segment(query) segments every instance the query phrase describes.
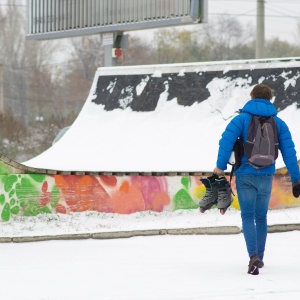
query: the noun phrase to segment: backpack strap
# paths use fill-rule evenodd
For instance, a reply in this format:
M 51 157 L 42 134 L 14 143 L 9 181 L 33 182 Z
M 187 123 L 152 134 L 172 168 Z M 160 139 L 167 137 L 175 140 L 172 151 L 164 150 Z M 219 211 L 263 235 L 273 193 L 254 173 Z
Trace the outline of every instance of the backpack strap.
M 234 165 L 232 165 L 232 168 L 230 174 L 230 180 L 229 183 L 230 181 L 230 185 L 231 187 L 231 183 L 234 172 Z

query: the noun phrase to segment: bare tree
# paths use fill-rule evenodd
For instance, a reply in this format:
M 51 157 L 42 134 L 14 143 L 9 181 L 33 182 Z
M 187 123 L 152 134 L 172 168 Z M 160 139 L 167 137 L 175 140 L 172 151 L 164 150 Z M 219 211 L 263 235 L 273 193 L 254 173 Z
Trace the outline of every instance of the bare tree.
M 73 59 L 75 63 L 77 59 L 82 66 L 84 71 L 85 78 L 88 80 L 93 80 L 95 72 L 97 68 L 103 65 L 103 50 L 101 36 L 99 35 L 91 35 L 93 36 L 88 36 L 77 38 L 71 39 L 71 44 L 73 47 Z
M 238 45 L 245 45 L 245 44 L 253 41 L 254 37 L 254 33 L 253 27 L 249 24 L 246 31 L 243 28 L 242 24 L 234 18 L 229 18 L 225 16 L 220 16 L 219 18 L 213 19 L 210 23 L 202 25 L 199 31 L 199 37 L 202 43 L 206 44 L 206 50 L 211 53 L 211 60 L 226 60 L 231 58 L 231 50 Z
M 154 50 L 152 46 L 147 42 L 142 40 L 141 38 L 132 36 L 129 35 L 129 47 L 126 49 L 124 49 L 123 60 L 123 65 L 138 65 L 151 64 L 156 63 L 156 61 L 154 57 Z
M 153 40 L 155 45 L 157 61 L 159 63 L 171 63 L 190 62 L 194 62 L 199 60 L 199 45 L 195 31 L 174 29 L 163 29 L 156 32 Z
M 1 40 L 0 49 L 0 58 L 4 67 L 5 93 L 6 107 L 10 109 L 14 115 L 18 116 L 22 119 L 23 123 L 27 123 L 36 112 L 36 107 L 45 107 L 44 112 L 48 109 L 47 105 L 53 101 L 53 93 L 41 93 L 40 91 L 45 89 L 51 85 L 51 78 L 47 63 L 54 52 L 55 48 L 55 42 L 45 41 L 47 42 L 25 41 L 25 14 L 24 9 L 16 5 L 16 1 L 12 0 L 6 10 L 0 9 L 0 19 L 4 25 L 0 27 L 0 36 Z M 40 75 L 47 73 L 48 81 L 42 80 L 45 76 Z M 32 86 L 36 86 L 39 82 L 39 89 L 31 89 Z
M 300 56 L 300 47 L 296 45 L 288 43 L 289 42 L 279 40 L 278 38 L 274 38 L 270 40 L 269 39 L 266 43 L 265 52 L 266 57 L 272 58 L 281 57 L 295 57 Z

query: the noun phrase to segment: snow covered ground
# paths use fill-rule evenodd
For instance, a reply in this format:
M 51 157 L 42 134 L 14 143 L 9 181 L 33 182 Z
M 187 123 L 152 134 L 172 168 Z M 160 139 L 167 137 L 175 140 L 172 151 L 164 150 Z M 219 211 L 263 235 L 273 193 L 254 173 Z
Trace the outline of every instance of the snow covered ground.
M 268 237 L 265 259 L 265 266 L 258 276 L 247 275 L 248 258 L 242 234 L 226 235 L 166 235 L 130 238 L 126 239 L 101 239 L 67 240 L 26 243 L 0 243 L 1 262 L 0 283 L 2 300 L 94 300 L 98 299 L 123 300 L 168 300 L 213 299 L 238 300 L 251 299 L 280 300 L 284 297 L 290 300 L 299 299 L 300 295 L 300 231 L 279 233 L 270 233 Z M 234 209 L 229 209 L 223 217 L 217 210 L 213 209 L 202 215 L 196 210 L 157 213 L 151 212 L 143 212 L 130 215 L 106 214 L 89 212 L 66 215 L 40 215 L 36 217 L 17 217 L 6 223 L 0 223 L 0 237 L 51 235 L 60 234 L 106 232 L 128 230 L 207 227 L 222 226 L 241 226 L 240 212 Z M 269 211 L 269 225 L 282 224 L 300 224 L 300 208 L 273 210 Z
M 175 235 L 139 236 L 126 239 L 103 239 L 57 240 L 28 243 L 0 243 L 1 262 L 0 283 L 0 300 L 182 300 L 214 299 L 235 300 L 265 300 L 300 299 L 300 231 L 269 234 L 263 268 L 258 276 L 247 275 L 248 259 L 243 234 L 223 235 Z M 191 107 L 179 107 L 174 99 L 167 101 L 168 85 L 159 98 L 160 112 L 167 112 L 163 114 L 151 112 L 140 115 L 130 109 L 107 111 L 101 106 L 96 107 L 93 103 L 96 80 L 80 116 L 61 140 L 41 155 L 24 164 L 31 166 L 51 169 L 129 171 L 140 170 L 143 161 L 142 170 L 171 171 L 176 160 L 176 170 L 212 170 L 214 166 L 218 140 L 232 112 L 241 107 L 248 98 L 252 85 L 243 83 L 239 78 L 235 81 L 212 81 L 211 92 L 217 91 L 206 102 L 196 103 Z M 92 212 L 72 213 L 67 215 L 55 214 L 42 214 L 35 217 L 13 216 L 7 223 L 0 223 L 0 238 L 10 238 L 84 234 L 157 229 L 175 229 L 236 226 L 241 227 L 240 212 L 232 208 L 223 217 L 215 208 L 201 215 L 198 210 L 182 210 L 158 213 L 147 211 L 126 215 Z M 269 211 L 269 225 L 286 224 L 300 224 L 300 208 Z M 288 122 L 299 150 L 299 111 L 295 103 L 280 112 L 280 116 Z M 185 161 L 177 159 L 188 145 L 192 145 L 201 138 L 210 141 L 206 149 L 204 144 L 198 143 L 200 148 L 192 147 Z M 215 113 L 223 97 L 214 85 L 222 87 L 230 100 L 221 113 Z M 159 157 L 160 153 L 147 144 L 154 141 L 153 145 L 164 145 L 164 159 L 159 162 L 149 159 Z M 286 86 L 294 86 L 298 77 L 285 80 Z M 132 142 L 131 147 L 120 150 L 119 145 L 127 145 L 128 140 Z M 206 129 L 213 126 L 215 130 L 213 137 Z M 188 116 L 186 122 L 178 122 L 182 115 Z M 184 139 L 175 144 L 179 132 Z M 151 156 L 141 152 L 143 148 L 149 149 Z M 284 166 L 279 158 L 277 167 Z M 164 132 L 159 137 L 158 128 Z M 164 125 L 156 128 L 153 124 Z M 114 157 L 113 162 L 106 157 Z M 150 136 L 142 134 L 149 131 Z M 232 85 L 236 88 L 232 94 Z M 167 114 L 172 109 L 173 115 Z M 108 139 L 112 144 L 105 144 Z
M 130 214 L 103 213 L 90 211 L 78 213 L 62 214 L 43 214 L 33 217 L 14 216 L 7 222 L 0 223 L 0 237 L 13 237 L 36 236 L 58 235 L 107 232 L 128 231 L 140 230 L 163 229 L 190 228 L 233 226 L 241 227 L 240 212 L 233 208 L 229 208 L 224 216 L 220 215 L 217 209 L 212 209 L 201 215 L 197 209 L 191 210 L 183 210 L 158 212 L 146 211 Z M 268 225 L 285 224 L 300 224 L 300 207 L 276 210 L 270 210 L 268 216 Z
M 299 299 L 300 295 L 299 279 L 300 275 L 300 242 L 300 232 L 269 234 L 265 266 L 258 276 L 247 275 L 247 269 L 248 259 L 245 252 L 243 235 L 232 235 L 212 236 L 208 235 L 144 237 L 112 240 L 56 241 L 22 244 L 0 244 L 2 257 L 0 278 L 1 284 L 1 299 L 11 300 L 82 300 L 110 299 L 143 300 L 181 300 L 216 299 L 235 300 L 254 299 L 277 300 L 287 299 L 292 300 Z

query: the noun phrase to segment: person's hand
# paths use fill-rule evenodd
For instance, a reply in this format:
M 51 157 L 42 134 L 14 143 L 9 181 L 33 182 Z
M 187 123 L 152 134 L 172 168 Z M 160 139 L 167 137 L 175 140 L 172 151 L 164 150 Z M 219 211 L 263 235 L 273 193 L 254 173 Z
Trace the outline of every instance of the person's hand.
M 293 182 L 292 186 L 293 188 L 292 187 L 293 195 L 296 199 L 297 198 L 300 196 L 300 180 L 296 180 L 298 181 Z
M 224 175 L 224 171 L 220 169 L 217 167 L 215 167 L 213 171 L 213 173 L 219 176 Z M 299 183 L 300 185 L 300 182 Z

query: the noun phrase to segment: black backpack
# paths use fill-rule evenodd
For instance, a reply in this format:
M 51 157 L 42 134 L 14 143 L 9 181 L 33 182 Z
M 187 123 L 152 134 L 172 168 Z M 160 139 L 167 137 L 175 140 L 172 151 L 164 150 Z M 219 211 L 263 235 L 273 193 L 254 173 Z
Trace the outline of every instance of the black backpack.
M 241 138 L 239 136 L 235 143 L 233 147 L 231 156 L 228 163 L 233 166 L 239 167 L 241 165 L 241 161 L 242 157 L 244 154 L 244 144 Z
M 247 158 L 250 164 L 256 168 L 260 168 L 268 166 L 275 162 L 278 156 L 278 136 L 276 122 L 272 116 L 268 117 L 259 116 L 253 115 L 249 124 L 247 140 L 244 146 L 244 151 Z
M 230 186 L 231 184 L 231 183 L 234 171 L 236 169 L 241 165 L 241 161 L 242 157 L 244 154 L 244 145 L 243 141 L 239 136 L 233 147 L 231 156 L 228 163 L 233 166 L 232 167 L 230 174 Z

